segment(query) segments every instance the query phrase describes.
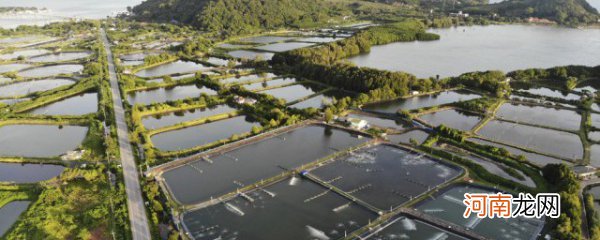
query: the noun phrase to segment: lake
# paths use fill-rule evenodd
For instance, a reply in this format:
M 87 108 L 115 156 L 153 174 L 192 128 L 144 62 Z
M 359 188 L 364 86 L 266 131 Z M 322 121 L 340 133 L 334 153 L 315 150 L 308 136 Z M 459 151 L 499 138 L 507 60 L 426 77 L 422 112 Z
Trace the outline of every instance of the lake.
M 195 85 L 184 85 L 168 88 L 161 88 L 144 91 L 140 91 L 132 92 L 127 93 L 128 101 L 131 105 L 139 104 L 146 105 L 153 103 L 157 103 L 189 98 L 198 98 L 203 93 L 210 95 L 216 94 L 216 91 L 210 89 L 203 86 L 199 88 Z
M 155 129 L 172 125 L 186 121 L 203 118 L 224 113 L 233 112 L 237 110 L 227 105 L 217 105 L 217 106 L 206 108 L 190 109 L 192 110 L 174 112 L 163 114 L 148 116 L 142 118 L 142 123 L 146 129 Z
M 288 169 L 296 168 L 344 149 L 363 143 L 369 139 L 365 137 L 360 139 L 345 131 L 321 126 L 307 126 L 234 149 L 218 155 L 210 156 L 212 163 L 203 160 L 199 160 L 165 172 L 161 174 L 176 200 L 184 204 L 196 203 L 234 191 L 241 186 L 235 182 L 248 185 L 281 173 Z
M 60 165 L 40 164 L 32 164 L 12 163 L 8 163 L 0 162 L 0 182 L 27 183 L 33 183 L 43 181 L 50 179 L 59 175 L 64 171 L 64 167 Z
M 25 95 L 36 92 L 45 91 L 64 86 L 68 85 L 75 84 L 75 81 L 71 79 L 61 78 L 53 78 L 51 79 L 46 79 L 31 81 L 19 82 L 6 85 L 0 86 L 0 97 L 12 97 Z
M 68 151 L 75 150 L 82 143 L 89 128 L 81 126 L 64 126 L 61 128 L 55 125 L 24 125 L 5 125 L 0 128 L 0 152 L 0 156 L 46 157 L 53 157 L 61 155 Z
M 200 71 L 208 69 L 208 67 L 198 63 L 187 61 L 178 60 L 178 61 L 168 63 L 156 66 L 141 70 L 135 73 L 135 76 L 148 78 L 175 74 L 182 73 L 187 73 Z
M 79 95 L 67 98 L 54 103 L 50 103 L 44 106 L 36 108 L 27 113 L 33 114 L 52 115 L 82 115 L 97 112 L 98 108 L 98 94 L 94 92 L 95 93 L 86 93 Z
M 161 133 L 152 136 L 151 138 L 154 145 L 162 151 L 172 151 L 185 149 L 203 145 L 230 138 L 234 134 L 238 135 L 250 132 L 253 126 L 260 126 L 260 124 L 247 120 L 245 116 L 238 116 L 232 118 L 211 122 L 195 126 L 180 129 Z
M 597 55 L 600 50 L 600 29 L 581 29 L 550 26 L 506 25 L 457 27 L 440 29 L 431 29 L 430 32 L 439 34 L 442 40 L 426 42 L 401 42 L 378 46 L 373 46 L 370 53 L 352 57 L 349 60 L 357 65 L 396 71 L 405 71 L 424 78 L 439 75 L 443 77 L 456 76 L 466 72 L 489 70 L 497 70 L 508 71 L 529 68 L 547 68 L 555 66 L 572 65 L 584 65 L 595 66 L 599 63 Z
M 126 10 L 127 6 L 134 6 L 142 2 L 142 0 L 108 0 L 104 1 L 100 4 L 94 0 L 54 0 L 50 1 L 30 0 L 21 0 L 17 1 L 0 1 L 0 7 L 35 7 L 49 9 L 45 14 L 22 14 L 15 17 L 0 16 L 0 27 L 5 28 L 14 28 L 20 25 L 43 25 L 53 21 L 60 21 L 63 17 L 92 18 L 96 19 L 103 18 L 107 16 L 115 16 L 117 12 L 121 12 Z
M 364 109 L 371 111 L 384 113 L 395 114 L 400 110 L 411 110 L 445 104 L 461 101 L 466 101 L 481 97 L 480 95 L 467 91 L 446 91 L 440 93 L 395 100 L 380 103 L 365 105 Z

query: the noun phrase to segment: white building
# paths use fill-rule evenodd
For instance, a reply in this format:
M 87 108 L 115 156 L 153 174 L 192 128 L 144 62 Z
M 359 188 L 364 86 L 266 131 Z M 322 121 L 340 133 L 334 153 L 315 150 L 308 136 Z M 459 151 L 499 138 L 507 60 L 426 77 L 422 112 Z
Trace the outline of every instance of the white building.
M 347 118 L 346 121 L 352 129 L 353 128 L 359 130 L 366 128 L 368 126 L 368 122 L 366 120 L 353 118 Z

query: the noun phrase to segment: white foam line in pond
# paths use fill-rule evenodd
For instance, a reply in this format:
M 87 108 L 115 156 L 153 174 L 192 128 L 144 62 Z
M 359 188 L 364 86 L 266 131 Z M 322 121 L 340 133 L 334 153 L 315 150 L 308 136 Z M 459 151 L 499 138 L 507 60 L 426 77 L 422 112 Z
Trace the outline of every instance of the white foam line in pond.
M 463 201 L 452 196 L 448 195 L 444 195 L 442 198 L 449 201 L 449 202 L 461 205 L 461 206 L 465 206 L 464 205 Z

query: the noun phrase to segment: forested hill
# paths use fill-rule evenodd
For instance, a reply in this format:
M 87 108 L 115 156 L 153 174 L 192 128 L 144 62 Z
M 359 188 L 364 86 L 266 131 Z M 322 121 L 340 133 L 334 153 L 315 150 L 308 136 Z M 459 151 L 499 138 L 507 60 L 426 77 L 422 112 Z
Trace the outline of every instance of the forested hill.
M 531 17 L 546 18 L 557 22 L 561 24 L 570 25 L 576 25 L 584 23 L 592 23 L 597 21 L 598 17 L 598 11 L 591 6 L 586 0 L 508 0 L 500 3 L 467 8 L 466 10 L 472 13 L 488 14 L 493 13 L 497 13 L 502 16 L 513 17 Z
M 140 20 L 165 22 L 176 21 L 185 24 L 189 24 L 201 29 L 220 32 L 227 35 L 255 32 L 259 29 L 272 29 L 282 27 L 308 27 L 327 22 L 334 18 L 339 18 L 348 13 L 336 7 L 326 0 L 148 0 L 133 8 L 136 18 Z

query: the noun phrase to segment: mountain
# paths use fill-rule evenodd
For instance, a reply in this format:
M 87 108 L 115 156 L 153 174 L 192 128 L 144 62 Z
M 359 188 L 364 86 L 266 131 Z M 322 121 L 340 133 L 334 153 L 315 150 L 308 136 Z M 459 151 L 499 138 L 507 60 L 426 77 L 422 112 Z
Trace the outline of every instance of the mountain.
M 165 22 L 177 22 L 191 25 L 203 30 L 219 32 L 225 35 L 231 35 L 256 32 L 261 29 L 274 29 L 282 27 L 308 27 L 322 24 L 337 18 L 341 18 L 348 13 L 345 9 L 336 7 L 332 2 L 321 0 L 148 0 L 132 9 L 137 20 Z
M 570 25 L 578 25 L 582 23 L 590 23 L 597 22 L 598 18 L 598 11 L 594 8 L 585 0 L 508 0 L 496 4 L 482 5 L 475 7 L 466 8 L 465 11 L 482 14 L 498 13 L 502 16 L 511 17 L 518 17 L 522 18 L 529 17 L 546 18 L 557 22 L 561 24 Z

